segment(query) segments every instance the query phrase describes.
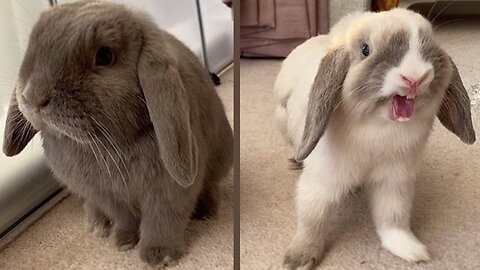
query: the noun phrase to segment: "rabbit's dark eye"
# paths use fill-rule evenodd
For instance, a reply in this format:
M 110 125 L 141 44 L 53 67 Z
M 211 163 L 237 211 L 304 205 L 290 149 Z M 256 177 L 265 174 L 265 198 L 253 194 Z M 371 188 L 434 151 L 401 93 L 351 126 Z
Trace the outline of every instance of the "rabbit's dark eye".
M 113 64 L 115 59 L 115 57 L 114 53 L 112 49 L 108 47 L 101 47 L 97 50 L 95 58 L 95 66 L 109 66 Z
M 365 57 L 369 55 L 371 51 L 369 45 L 365 44 L 363 44 L 362 47 L 362 53 Z

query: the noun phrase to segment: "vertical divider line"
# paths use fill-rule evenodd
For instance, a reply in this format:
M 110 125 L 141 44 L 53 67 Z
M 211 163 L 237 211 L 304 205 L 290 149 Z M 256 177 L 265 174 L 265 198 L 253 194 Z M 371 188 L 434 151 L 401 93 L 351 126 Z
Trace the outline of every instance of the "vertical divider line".
M 204 63 L 206 68 L 208 72 L 213 72 L 210 70 L 210 66 L 209 64 L 206 46 L 207 46 L 205 37 L 205 33 L 204 29 L 203 20 L 201 9 L 200 0 L 195 0 L 196 3 L 197 15 L 199 26 L 200 35 L 201 39 L 202 51 Z
M 234 16 L 234 102 L 234 175 L 234 270 L 240 270 L 240 228 L 241 224 L 240 219 L 240 88 L 241 90 L 240 81 L 240 1 L 234 0 L 232 5 Z

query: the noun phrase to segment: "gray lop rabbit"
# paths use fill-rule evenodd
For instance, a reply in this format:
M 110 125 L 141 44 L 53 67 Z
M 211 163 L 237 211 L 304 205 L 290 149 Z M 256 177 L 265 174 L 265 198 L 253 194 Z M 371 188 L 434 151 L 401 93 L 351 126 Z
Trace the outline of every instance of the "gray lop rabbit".
M 171 35 L 159 29 L 146 15 L 117 4 L 92 1 L 57 6 L 43 13 L 33 29 L 8 111 L 3 150 L 8 157 L 20 153 L 38 131 L 42 137 L 44 152 L 54 174 L 67 188 L 85 200 L 85 209 L 91 229 L 105 236 L 110 235 L 119 248 L 128 249 L 138 245 L 141 259 L 152 265 L 166 265 L 183 255 L 185 230 L 190 217 L 203 218 L 212 216 L 216 210 L 219 198 L 218 184 L 231 168 L 233 151 L 233 135 L 222 104 L 207 73 L 192 52 Z

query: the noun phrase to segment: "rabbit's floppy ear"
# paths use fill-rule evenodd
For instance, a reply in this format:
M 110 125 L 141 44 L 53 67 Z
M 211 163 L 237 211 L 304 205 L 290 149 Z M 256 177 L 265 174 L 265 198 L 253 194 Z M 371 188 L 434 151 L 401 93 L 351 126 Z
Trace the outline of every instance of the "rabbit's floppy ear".
M 448 87 L 437 115 L 441 123 L 449 130 L 460 138 L 464 143 L 473 144 L 476 139 L 475 131 L 473 128 L 471 117 L 471 111 L 470 100 L 463 84 L 457 68 L 454 62 L 450 59 L 453 70 L 452 78 Z
M 160 153 L 160 157 L 164 165 L 166 170 L 177 183 L 184 187 L 192 185 L 196 177 L 198 170 L 198 157 L 196 141 L 191 126 L 189 100 L 188 96 L 175 62 L 168 49 L 168 45 L 160 37 L 158 33 L 147 33 L 152 35 L 158 34 L 153 36 L 144 37 L 142 50 L 138 62 L 138 77 L 145 99 L 151 121 L 152 121 Z
M 334 109 L 335 105 L 342 90 L 344 80 L 348 71 L 350 62 L 348 53 L 345 48 L 340 47 L 327 53 L 323 58 L 321 62 L 317 73 L 313 83 L 309 98 L 308 108 L 303 136 L 301 143 L 297 149 L 295 159 L 302 162 L 313 150 L 321 137 L 324 133 L 328 123 L 330 116 Z
M 19 110 L 14 89 L 11 99 L 6 119 L 6 123 L 4 132 L 3 151 L 7 156 L 13 156 L 19 154 L 25 147 L 34 136 L 38 132 L 33 127 L 27 120 Z

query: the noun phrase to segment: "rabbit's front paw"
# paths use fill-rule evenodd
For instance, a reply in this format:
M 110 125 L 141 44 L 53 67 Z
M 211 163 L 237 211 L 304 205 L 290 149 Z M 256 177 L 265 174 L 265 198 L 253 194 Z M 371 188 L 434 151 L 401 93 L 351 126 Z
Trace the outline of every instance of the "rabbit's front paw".
M 86 224 L 87 230 L 94 233 L 94 235 L 102 237 L 106 237 L 110 235 L 111 230 L 112 226 L 112 222 L 110 218 L 109 218 L 100 210 L 92 204 L 86 201 L 84 205 Z
M 125 251 L 134 248 L 137 244 L 139 240 L 139 237 L 138 232 L 134 231 L 120 230 L 122 229 L 115 228 L 112 234 L 112 239 L 113 243 L 117 246 L 120 251 Z
M 101 218 L 103 219 L 94 219 L 96 220 L 87 219 L 87 230 L 91 232 L 95 235 L 101 237 L 107 237 L 110 235 L 112 224 L 110 220 L 106 218 Z
M 412 232 L 408 230 L 394 229 L 390 229 L 386 230 L 383 230 L 379 232 L 383 247 L 395 255 L 401 258 L 411 262 L 428 261 L 430 258 L 430 256 L 425 245 L 424 245 L 414 236 Z
M 194 212 L 192 214 L 192 218 L 199 220 L 203 220 L 211 218 L 215 216 L 217 212 L 218 204 L 218 199 L 215 195 L 207 193 L 203 193 L 199 198 L 196 205 Z
M 144 247 L 140 248 L 140 258 L 144 261 L 148 263 L 149 265 L 157 267 L 159 270 L 165 267 L 172 266 L 176 264 L 178 259 L 184 254 L 178 247 L 169 247 L 155 246 L 153 247 Z
M 302 246 L 296 245 L 288 248 L 288 249 L 284 257 L 283 263 L 286 269 L 293 270 L 312 270 L 317 266 L 321 259 L 321 251 L 318 247 Z

